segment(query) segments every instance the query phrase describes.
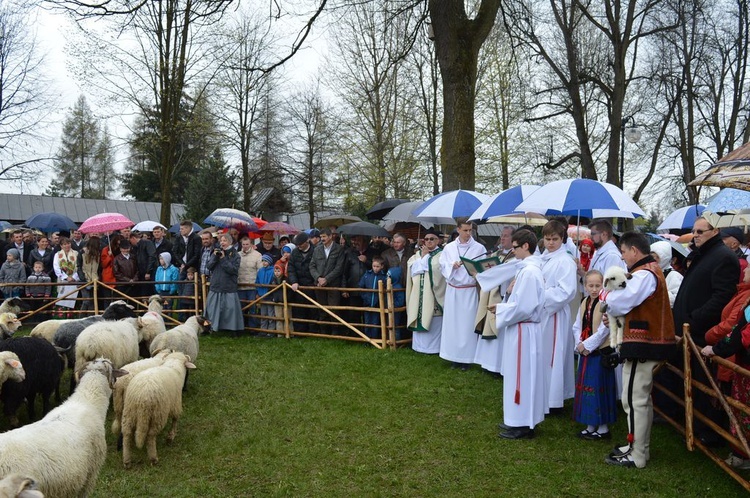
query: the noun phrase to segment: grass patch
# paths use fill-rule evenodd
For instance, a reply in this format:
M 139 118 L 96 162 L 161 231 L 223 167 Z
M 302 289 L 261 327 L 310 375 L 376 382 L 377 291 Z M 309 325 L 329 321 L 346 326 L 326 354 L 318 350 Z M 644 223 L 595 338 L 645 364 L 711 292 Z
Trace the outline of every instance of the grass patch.
M 579 441 L 573 434 L 581 428 L 567 417 L 548 418 L 537 429 L 537 438 L 530 441 L 506 441 L 497 437 L 497 423 L 501 421 L 502 381 L 484 374 L 476 367 L 466 373 L 451 369 L 445 361 L 408 350 L 380 351 L 361 345 L 314 339 L 231 338 L 218 335 L 201 338 L 201 351 L 183 400 L 184 410 L 174 445 L 167 447 L 162 433 L 158 443 L 160 463 L 152 468 L 142 450 L 135 451 L 132 470 L 124 471 L 113 435 L 108 436 L 109 453 L 95 490 L 95 497 L 294 496 L 660 496 L 737 496 L 743 489 L 699 452 L 688 453 L 679 435 L 666 425 L 653 427 L 650 465 L 643 470 L 615 468 L 604 463 L 605 456 L 627 432 L 622 417 L 614 428 L 615 439 L 608 442 Z

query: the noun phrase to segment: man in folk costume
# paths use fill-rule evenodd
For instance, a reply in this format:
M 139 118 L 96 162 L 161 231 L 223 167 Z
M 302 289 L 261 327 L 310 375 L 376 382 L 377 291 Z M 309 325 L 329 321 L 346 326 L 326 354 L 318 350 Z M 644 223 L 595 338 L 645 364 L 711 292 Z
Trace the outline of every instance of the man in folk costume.
M 589 269 L 599 271 L 604 275 L 609 268 L 613 266 L 619 266 L 625 270 L 626 266 L 614 241 L 612 224 L 607 219 L 597 219 L 588 225 L 595 248 L 594 254 L 591 258 Z M 617 387 L 616 391 L 619 400 L 623 385 L 622 366 L 618 365 L 615 370 L 616 382 Z
M 620 239 L 622 257 L 632 277 L 624 288 L 609 292 L 601 291 L 600 300 L 608 307 L 607 312 L 619 316 L 624 316 L 624 330 L 622 344 L 618 344 L 619 358 L 624 359 L 622 400 L 628 425 L 627 444 L 618 447 L 604 460 L 609 464 L 622 466 L 644 468 L 649 458 L 649 448 L 653 411 L 651 392 L 653 384 L 653 371 L 659 362 L 666 359 L 674 349 L 675 342 L 674 325 L 666 283 L 660 267 L 650 254 L 650 247 L 645 235 L 628 231 Z
M 502 374 L 502 338 L 498 340 L 495 314 L 489 310 L 489 306 L 501 303 L 511 281 L 510 280 L 490 290 L 480 292 L 479 302 L 474 324 L 476 333 L 480 335 L 481 340 L 477 341 L 474 362 L 487 371 L 497 374 Z M 499 258 L 502 264 L 508 263 L 514 259 L 514 254 L 512 250 L 512 236 L 515 231 L 514 227 L 506 226 L 502 228 L 502 234 L 500 238 L 500 248 L 492 255 Z
M 458 238 L 445 246 L 440 256 L 441 272 L 447 283 L 439 357 L 452 362 L 454 366 L 466 371 L 474 360 L 477 339 L 471 317 L 475 316 L 478 305 L 478 294 L 475 279 L 469 274 L 460 259 L 478 259 L 486 254 L 486 250 L 482 244 L 473 239 L 472 234 L 473 224 L 464 219 L 457 219 Z
M 407 264 L 408 277 L 406 281 L 407 316 L 407 327 L 413 332 L 412 339 L 412 349 L 417 352 L 429 354 L 436 354 L 440 352 L 441 331 L 443 320 L 443 310 L 446 288 L 446 282 L 441 272 L 439 257 L 442 250 L 438 245 L 441 236 L 433 229 L 429 229 L 424 235 L 424 245 L 421 250 L 410 258 Z
M 541 257 L 533 255 L 537 242 L 536 236 L 528 230 L 521 229 L 514 233 L 512 240 L 517 263 L 513 265 L 499 265 L 478 275 L 477 279 L 484 290 L 494 288 L 506 281 L 508 268 L 517 267 L 517 272 L 508 299 L 495 307 L 497 329 L 504 342 L 502 365 L 504 378 L 503 385 L 503 410 L 504 422 L 499 426 L 501 430 L 500 437 L 511 439 L 534 438 L 534 426 L 543 421 L 548 408 L 548 366 L 544 360 L 544 338 L 541 324 L 545 299 Z
M 572 321 L 570 305 L 577 293 L 577 266 L 573 258 L 567 251 L 563 244 L 567 229 L 565 225 L 553 219 L 544 226 L 542 232 L 544 239 L 545 251 L 541 257 L 543 262 L 542 271 L 545 282 L 544 320 L 543 325 L 545 341 L 545 362 L 548 367 L 549 393 L 550 397 L 549 401 L 550 413 L 555 414 L 561 413 L 566 399 L 572 399 L 575 395 L 574 360 L 574 350 L 575 346 L 571 332 Z

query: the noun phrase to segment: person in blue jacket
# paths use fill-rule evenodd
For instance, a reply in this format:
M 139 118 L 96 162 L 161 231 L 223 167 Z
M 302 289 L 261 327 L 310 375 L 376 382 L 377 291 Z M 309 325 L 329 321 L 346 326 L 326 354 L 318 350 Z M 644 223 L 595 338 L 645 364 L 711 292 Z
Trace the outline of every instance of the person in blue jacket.
M 386 281 L 387 275 L 384 269 L 385 263 L 383 257 L 377 256 L 372 259 L 372 268 L 363 275 L 360 280 L 358 286 L 363 289 L 367 289 L 378 290 L 378 281 Z M 379 311 L 364 311 L 364 322 L 368 325 L 374 325 L 371 327 L 365 327 L 365 335 L 370 338 L 377 339 L 381 338 L 380 322 L 380 315 Z M 362 292 L 361 297 L 365 307 L 370 308 L 378 308 L 380 305 L 378 292 Z

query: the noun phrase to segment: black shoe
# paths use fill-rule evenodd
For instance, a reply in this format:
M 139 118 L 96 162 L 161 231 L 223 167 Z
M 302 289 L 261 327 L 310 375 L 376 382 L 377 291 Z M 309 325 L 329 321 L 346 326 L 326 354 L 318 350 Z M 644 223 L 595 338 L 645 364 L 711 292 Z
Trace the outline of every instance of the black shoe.
M 500 431 L 506 431 L 514 429 L 516 429 L 515 427 L 509 426 L 503 423 L 499 423 L 498 426 L 497 426 Z
M 636 467 L 636 465 L 629 455 L 624 455 L 626 456 L 616 457 L 610 456 L 605 459 L 605 462 L 608 464 L 627 468 L 631 468 Z
M 611 439 L 611 432 L 601 433 L 596 431 L 586 433 L 581 435 L 582 438 L 588 440 L 607 440 Z
M 550 407 L 548 416 L 556 416 L 563 415 L 564 413 L 564 409 L 563 407 L 559 407 L 557 408 L 551 408 Z
M 451 366 L 452 368 L 459 369 L 462 371 L 466 371 L 470 369 L 471 365 L 472 364 L 467 363 L 453 362 Z
M 630 454 L 631 450 L 630 445 L 626 443 L 624 444 L 615 446 L 612 451 L 609 455 L 610 458 L 620 458 Z
M 535 430 L 527 427 L 520 427 L 516 428 L 512 428 L 506 431 L 499 434 L 499 438 L 500 437 L 513 440 L 520 439 L 530 439 L 534 438 L 535 434 Z

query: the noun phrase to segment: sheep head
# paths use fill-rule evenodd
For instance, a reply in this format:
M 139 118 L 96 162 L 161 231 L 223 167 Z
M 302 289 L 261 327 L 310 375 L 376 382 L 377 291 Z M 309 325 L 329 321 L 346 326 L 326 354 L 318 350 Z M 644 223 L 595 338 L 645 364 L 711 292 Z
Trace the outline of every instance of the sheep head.
M 606 270 L 604 277 L 603 284 L 604 288 L 611 291 L 625 288 L 627 285 L 627 280 L 632 279 L 632 274 L 626 272 L 623 268 L 616 266 L 612 266 Z
M 108 379 L 109 386 L 113 389 L 116 379 L 123 376 L 128 375 L 127 371 L 120 369 L 115 369 L 109 359 L 103 358 L 99 358 L 93 361 L 87 362 L 77 370 L 75 377 L 78 384 L 84 376 L 92 372 L 96 372 L 104 376 Z
M 19 329 L 22 324 L 17 318 L 16 313 L 5 312 L 0 314 L 0 338 L 5 339 L 10 337 Z
M 18 474 L 9 474 L 0 481 L 0 496 L 4 497 L 19 498 L 43 498 L 44 496 L 42 492 L 37 489 L 36 482 L 30 477 L 23 476 Z
M 18 313 L 21 311 L 26 311 L 30 310 L 30 305 L 29 305 L 19 297 L 13 297 L 4 300 L 3 303 L 5 306 L 16 313 Z
M 122 301 L 115 301 L 107 307 L 102 315 L 104 320 L 117 320 L 125 318 L 133 318 L 137 316 L 134 311 L 134 307 Z
M 7 379 L 16 382 L 24 382 L 26 374 L 20 361 L 16 354 L 8 351 L 0 352 L 0 362 L 10 368 Z

